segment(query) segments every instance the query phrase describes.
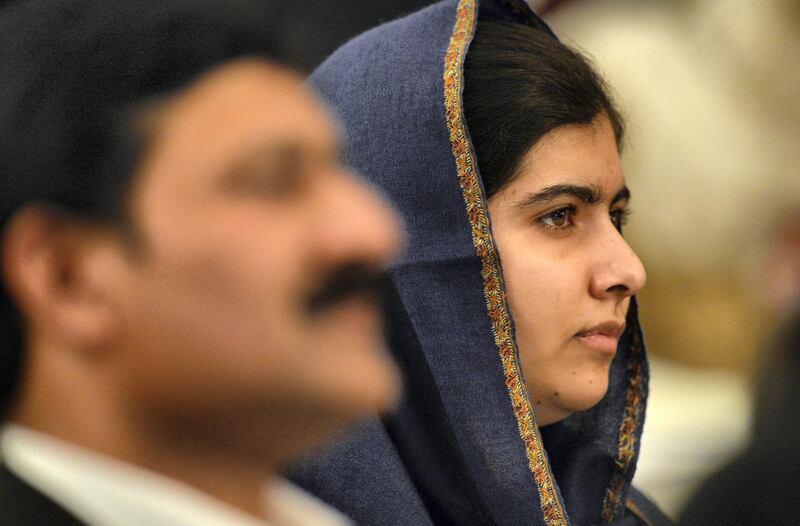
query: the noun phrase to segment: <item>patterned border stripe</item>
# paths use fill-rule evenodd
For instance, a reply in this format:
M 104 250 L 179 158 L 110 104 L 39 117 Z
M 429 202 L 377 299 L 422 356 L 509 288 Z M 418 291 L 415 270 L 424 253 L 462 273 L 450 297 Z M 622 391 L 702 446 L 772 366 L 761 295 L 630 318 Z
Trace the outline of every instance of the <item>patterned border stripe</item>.
M 644 396 L 644 384 L 642 376 L 642 348 L 638 328 L 632 328 L 629 364 L 627 369 L 628 385 L 624 415 L 619 430 L 619 444 L 617 457 L 615 461 L 616 469 L 605 497 L 602 514 L 603 522 L 610 523 L 621 513 L 625 504 L 622 499 L 624 489 L 627 485 L 627 479 L 626 474 L 635 455 L 637 444 L 636 430 L 641 426 L 642 412 Z
M 473 244 L 482 264 L 482 277 L 487 308 L 505 376 L 505 380 L 521 436 L 525 446 L 530 468 L 536 482 L 545 522 L 548 526 L 568 526 L 563 505 L 557 491 L 531 407 L 520 373 L 496 251 L 490 231 L 486 204 L 474 164 L 471 146 L 467 138 L 462 115 L 462 80 L 463 63 L 467 47 L 472 37 L 477 20 L 477 8 L 475 0 L 459 0 L 456 21 L 445 58 L 444 91 L 446 116 L 454 158 L 471 228 Z

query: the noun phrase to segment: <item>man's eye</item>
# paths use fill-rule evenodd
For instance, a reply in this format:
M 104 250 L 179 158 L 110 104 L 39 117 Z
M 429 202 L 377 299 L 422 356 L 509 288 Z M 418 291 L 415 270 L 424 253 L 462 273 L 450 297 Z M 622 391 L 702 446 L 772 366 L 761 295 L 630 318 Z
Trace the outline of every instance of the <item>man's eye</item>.
M 303 185 L 303 179 L 301 175 L 295 172 L 281 171 L 276 173 L 272 173 L 261 177 L 259 181 L 255 181 L 254 189 L 263 197 L 275 199 L 287 198 L 298 193 Z
M 627 224 L 631 211 L 627 208 L 623 209 L 619 209 L 610 211 L 610 216 L 613 223 L 619 232 L 622 232 L 623 225 Z
M 230 177 L 224 181 L 223 186 L 226 192 L 239 196 L 262 199 L 284 199 L 299 193 L 305 183 L 304 174 L 288 171 L 269 170 L 260 172 L 249 171 L 240 173 Z
M 557 229 L 565 228 L 572 226 L 575 212 L 574 207 L 565 207 L 560 209 L 559 209 L 540 217 L 538 220 L 541 224 L 548 228 Z

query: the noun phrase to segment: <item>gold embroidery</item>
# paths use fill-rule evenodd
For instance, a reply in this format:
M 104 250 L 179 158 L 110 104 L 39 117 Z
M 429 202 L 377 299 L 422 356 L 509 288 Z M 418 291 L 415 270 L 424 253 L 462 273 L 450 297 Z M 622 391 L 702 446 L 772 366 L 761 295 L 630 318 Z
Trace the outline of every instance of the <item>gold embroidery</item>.
M 636 451 L 637 445 L 636 431 L 640 427 L 644 395 L 644 386 L 641 361 L 642 347 L 637 328 L 633 327 L 631 335 L 631 344 L 629 362 L 627 370 L 628 385 L 624 415 L 619 428 L 619 441 L 617 457 L 615 461 L 616 469 L 606 493 L 602 514 L 603 521 L 607 523 L 612 522 L 623 507 L 622 494 L 627 484 L 626 475 Z
M 505 376 L 505 381 L 516 418 L 520 434 L 525 446 L 530 468 L 536 482 L 545 522 L 548 526 L 567 526 L 566 515 L 549 466 L 527 393 L 521 377 L 515 345 L 511 332 L 511 328 L 497 254 L 491 234 L 485 200 L 474 164 L 474 156 L 466 134 L 461 105 L 463 60 L 477 20 L 477 8 L 475 0 L 460 0 L 457 9 L 456 21 L 445 58 L 444 89 L 446 116 L 454 158 L 471 228 L 473 244 L 482 264 L 482 277 L 487 308 Z

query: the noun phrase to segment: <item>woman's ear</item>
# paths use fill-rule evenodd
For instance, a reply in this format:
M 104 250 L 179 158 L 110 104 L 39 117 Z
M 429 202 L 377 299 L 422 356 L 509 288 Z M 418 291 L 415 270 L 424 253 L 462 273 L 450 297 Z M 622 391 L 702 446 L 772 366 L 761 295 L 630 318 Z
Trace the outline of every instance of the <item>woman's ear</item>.
M 112 292 L 107 285 L 104 272 L 97 271 L 104 254 L 108 254 L 109 234 L 96 225 L 83 222 L 45 206 L 35 205 L 22 210 L 10 220 L 2 240 L 2 269 L 9 292 L 20 313 L 28 337 L 84 352 L 97 352 L 111 347 L 118 333 L 120 321 Z

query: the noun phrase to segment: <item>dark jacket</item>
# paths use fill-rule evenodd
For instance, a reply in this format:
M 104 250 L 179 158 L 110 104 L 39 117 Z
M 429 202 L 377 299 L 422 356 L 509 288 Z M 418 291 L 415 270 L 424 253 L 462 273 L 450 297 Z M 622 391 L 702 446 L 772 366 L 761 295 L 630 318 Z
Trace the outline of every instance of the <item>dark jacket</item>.
M 0 464 L 0 526 L 86 526 L 54 502 L 22 480 L 4 466 Z

